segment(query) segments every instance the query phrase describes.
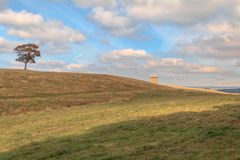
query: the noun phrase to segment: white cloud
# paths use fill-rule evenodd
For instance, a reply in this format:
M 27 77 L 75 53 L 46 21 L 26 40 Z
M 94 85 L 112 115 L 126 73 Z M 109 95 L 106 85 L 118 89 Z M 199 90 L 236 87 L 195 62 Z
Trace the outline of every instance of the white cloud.
M 115 13 L 111 11 L 108 11 L 101 7 L 100 7 L 93 9 L 93 16 L 92 14 L 93 19 L 97 21 L 103 25 L 104 26 L 105 26 L 109 28 L 115 28 L 120 27 L 118 28 L 124 27 L 130 25 L 130 21 L 127 18 L 119 16 Z
M 187 62 L 182 59 L 178 58 L 163 58 L 159 60 L 152 60 L 147 62 L 149 63 L 145 66 L 148 68 L 149 67 L 155 69 L 163 70 L 167 70 L 172 73 L 179 73 L 183 74 L 188 73 L 214 73 L 219 72 L 219 69 L 217 67 L 207 66 L 202 65 L 194 63 Z
M 65 62 L 60 60 L 42 60 L 44 59 L 40 60 L 37 62 L 38 65 L 48 67 L 61 67 L 65 65 Z
M 116 0 L 73 0 L 76 5 L 80 7 L 105 7 L 112 6 L 116 5 Z
M 130 17 L 133 17 L 134 19 L 146 21 L 156 22 L 160 23 L 167 22 L 182 24 L 191 24 L 207 18 L 215 13 L 224 7 L 224 6 L 227 2 L 223 0 L 210 0 L 206 1 L 186 0 L 170 0 L 172 1 L 166 0 L 126 0 L 125 5 L 126 3 L 126 9 Z
M 31 71 L 31 69 L 36 70 L 53 71 L 80 71 L 89 67 L 89 65 L 74 63 L 67 63 L 61 60 L 53 60 L 37 59 L 35 64 L 32 64 L 28 65 L 28 67 Z M 20 69 L 23 68 L 23 64 L 15 61 L 11 61 L 10 63 L 11 67 L 10 65 L 11 68 L 16 68 Z
M 150 55 L 143 50 L 138 50 L 128 49 L 124 49 L 122 50 L 116 50 L 106 54 L 102 55 L 101 60 L 104 61 L 113 61 L 127 59 L 132 59 L 130 60 L 139 59 L 145 59 L 150 57 Z
M 44 22 L 40 24 L 38 25 L 40 26 L 30 26 L 26 28 L 24 27 L 9 28 L 7 32 L 9 35 L 16 36 L 21 38 L 28 39 L 36 40 L 42 42 L 54 42 L 58 43 L 65 42 L 73 42 L 78 43 L 82 42 L 85 38 L 79 31 L 71 29 L 70 27 L 64 26 L 65 25 L 61 23 L 56 21 L 52 21 L 48 22 Z
M 11 10 L 5 10 L 0 13 L 0 24 L 6 25 L 17 26 L 36 26 L 41 24 L 42 22 L 43 24 L 43 19 L 41 15 L 37 14 L 33 14 L 25 11 L 16 12 Z
M 133 33 L 137 31 L 140 25 L 148 23 L 153 24 L 158 26 L 164 24 L 170 24 L 186 26 L 191 26 L 197 24 L 206 23 L 212 21 L 216 19 L 235 19 L 240 16 L 240 4 L 238 0 L 224 1 L 226 0 L 210 0 L 206 1 L 186 0 L 123 0 L 93 0 L 89 1 L 81 0 L 73 0 L 76 5 L 83 7 L 88 7 L 92 10 L 91 15 L 92 19 L 102 26 L 108 31 L 112 33 L 115 36 L 125 36 Z
M 54 52 L 59 51 L 59 48 L 61 48 L 61 52 L 66 52 L 69 47 L 70 43 L 80 43 L 85 40 L 85 36 L 79 31 L 66 26 L 61 22 L 57 21 L 45 21 L 43 17 L 40 15 L 31 13 L 24 11 L 17 12 L 9 10 L 5 11 L 0 12 L 0 24 L 4 25 L 7 29 L 7 34 L 9 35 L 18 37 L 24 39 L 31 40 L 39 44 L 40 45 L 46 46 L 53 50 L 49 51 L 50 52 Z
M 5 9 L 7 6 L 9 0 L 0 0 L 0 10 Z
M 85 68 L 88 66 L 81 64 L 77 64 L 71 63 L 73 64 L 69 64 L 64 67 L 67 68 L 69 70 L 73 70 Z
M 108 11 L 101 7 L 96 7 L 98 8 L 94 8 L 91 14 L 91 18 L 107 30 L 109 30 L 111 31 L 113 35 L 120 36 L 127 35 L 131 34 L 135 32 L 135 28 L 130 20 L 126 17 L 121 16 L 116 13 L 113 11 Z
M 199 24 L 208 22 L 214 19 L 223 18 L 231 19 L 235 17 L 240 13 L 239 9 L 240 3 L 236 0 L 227 1 L 223 0 L 195 1 L 197 0 L 140 0 L 94 0 L 90 1 L 78 0 L 74 0 L 75 4 L 82 7 L 88 7 L 92 9 L 91 15 L 92 19 L 102 26 L 114 36 L 127 36 L 132 34 L 136 32 L 141 25 L 148 23 L 156 25 L 169 24 L 176 24 L 184 26 L 191 26 L 195 24 Z
M 176 74 L 197 73 L 217 73 L 221 70 L 216 67 L 198 64 L 185 61 L 183 59 L 177 58 L 162 58 L 158 60 L 151 56 L 152 55 L 143 50 L 124 49 L 122 50 L 118 50 L 105 54 L 103 54 L 101 58 L 102 62 L 106 64 L 110 64 L 110 67 L 113 68 L 125 70 L 130 70 L 134 72 L 138 71 L 142 71 L 144 70 L 160 72 L 162 71 L 166 72 L 170 74 L 172 73 Z
M 230 19 L 229 20 L 221 19 L 219 20 L 217 20 L 203 24 L 198 24 L 193 26 L 189 29 L 185 31 L 185 32 L 177 42 L 171 52 L 173 52 L 182 56 L 186 56 L 196 58 L 200 58 L 202 61 L 207 60 L 211 60 L 220 61 L 227 66 L 224 60 L 228 59 L 231 60 L 240 60 L 240 22 Z
M 234 5 L 235 13 L 237 17 L 240 17 L 240 4 L 239 0 L 235 0 L 235 3 L 232 5 Z
M 7 40 L 2 37 L 0 37 L 0 53 L 13 53 L 14 48 L 20 43 L 14 42 L 12 42 Z
M 45 70 L 54 69 L 61 69 L 67 64 L 63 61 L 59 60 L 47 60 L 39 58 L 38 59 L 37 57 L 36 62 L 37 63 L 31 64 L 27 67 L 32 68 L 40 68 Z M 14 66 L 19 68 L 20 67 L 21 69 L 22 64 L 21 62 L 13 61 L 11 61 L 10 64 Z
M 42 68 L 43 68 L 54 71 L 54 70 L 67 71 L 65 70 L 69 71 L 82 69 L 87 67 L 88 65 L 73 63 L 71 63 L 69 64 L 61 60 L 46 60 L 42 59 L 44 60 L 39 60 L 36 64 L 37 67 Z
M 240 30 L 240 28 L 237 27 L 227 22 L 222 22 L 220 23 L 215 23 L 206 25 L 208 26 L 203 26 L 203 29 L 207 29 L 208 32 L 218 34 L 234 34 L 239 32 Z
M 189 43 L 183 43 L 178 46 L 179 50 L 175 51 L 178 53 L 183 55 L 194 56 L 198 56 L 207 58 L 220 59 L 227 59 L 225 58 L 233 59 L 237 58 L 238 60 L 240 57 L 240 51 L 239 53 L 240 47 L 240 39 L 235 37 L 210 37 L 208 38 L 203 38 L 195 40 Z

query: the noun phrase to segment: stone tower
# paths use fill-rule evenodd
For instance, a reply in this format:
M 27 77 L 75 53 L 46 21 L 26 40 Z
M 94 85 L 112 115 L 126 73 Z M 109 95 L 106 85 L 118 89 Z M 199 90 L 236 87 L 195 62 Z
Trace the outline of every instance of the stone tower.
M 149 79 L 150 81 L 151 82 L 149 83 L 158 84 L 158 76 L 156 75 L 151 75 Z

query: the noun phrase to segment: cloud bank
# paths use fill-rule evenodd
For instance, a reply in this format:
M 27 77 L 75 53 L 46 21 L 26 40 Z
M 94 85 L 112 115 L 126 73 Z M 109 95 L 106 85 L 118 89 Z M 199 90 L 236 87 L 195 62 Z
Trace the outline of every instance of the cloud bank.
M 0 24 L 6 27 L 7 33 L 10 36 L 14 36 L 26 40 L 30 40 L 44 47 L 46 47 L 49 53 L 62 53 L 67 52 L 69 47 L 70 43 L 80 43 L 85 40 L 85 36 L 79 31 L 66 26 L 60 21 L 46 20 L 40 15 L 31 13 L 26 11 L 22 11 L 18 12 L 10 10 L 5 10 L 0 12 Z

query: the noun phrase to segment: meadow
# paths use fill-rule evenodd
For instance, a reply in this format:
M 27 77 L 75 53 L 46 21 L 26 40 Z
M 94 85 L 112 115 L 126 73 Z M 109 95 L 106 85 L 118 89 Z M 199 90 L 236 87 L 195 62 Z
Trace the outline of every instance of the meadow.
M 204 159 L 217 160 L 222 159 L 233 160 L 240 159 L 240 96 L 236 95 L 167 87 L 127 78 L 105 75 L 66 73 L 53 73 L 11 70 L 0 70 L 0 160 L 41 160 L 48 159 L 53 160 L 57 159 L 84 160 L 155 160 Z

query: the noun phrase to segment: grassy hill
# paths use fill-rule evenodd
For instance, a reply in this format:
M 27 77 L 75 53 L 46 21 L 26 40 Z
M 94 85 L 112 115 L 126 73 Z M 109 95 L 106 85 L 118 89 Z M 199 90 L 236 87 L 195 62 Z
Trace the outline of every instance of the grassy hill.
M 233 160 L 240 159 L 240 96 L 193 90 L 153 85 L 145 82 L 126 78 L 105 75 L 62 73 L 25 72 L 14 70 L 0 70 L 0 106 L 1 110 L 0 123 L 0 160 L 39 160 L 48 159 L 53 160 L 57 159 L 86 160 L 155 160 L 168 159 L 172 160 L 187 159 L 208 159 L 212 160 L 225 159 Z
M 2 96 L 17 97 L 38 96 L 52 94 L 70 94 L 74 93 L 78 94 L 79 93 L 106 92 L 110 91 L 112 92 L 117 91 L 117 92 L 121 91 L 132 90 L 136 91 L 137 90 L 144 90 L 164 88 L 163 86 L 154 86 L 146 82 L 132 79 L 108 75 L 94 74 L 67 73 L 49 72 L 39 72 L 16 70 L 0 70 L 1 81 L 0 82 L 1 88 L 0 92 Z
M 141 92 L 149 90 L 174 90 L 168 87 L 154 85 L 141 81 L 128 78 L 107 75 L 91 74 L 63 73 L 55 73 L 39 72 L 16 70 L 0 70 L 0 114 L 16 114 L 31 111 L 38 111 L 42 110 L 76 106 L 99 103 L 127 100 L 134 96 L 137 92 Z

